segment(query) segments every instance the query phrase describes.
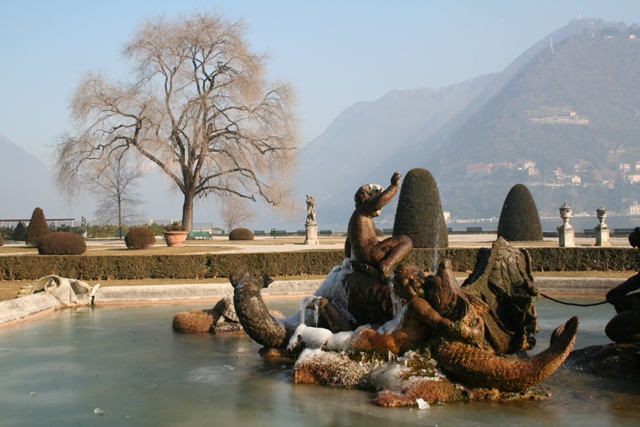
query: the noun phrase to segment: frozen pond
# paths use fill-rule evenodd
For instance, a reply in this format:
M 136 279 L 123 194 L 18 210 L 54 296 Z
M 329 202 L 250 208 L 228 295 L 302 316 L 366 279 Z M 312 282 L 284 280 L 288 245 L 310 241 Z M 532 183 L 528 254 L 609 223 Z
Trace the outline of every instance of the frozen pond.
M 246 336 L 179 335 L 170 329 L 173 314 L 200 305 L 179 305 L 87 308 L 60 311 L 44 318 L 0 329 L 0 365 L 3 371 L 0 386 L 0 423 L 3 427 L 64 425 L 103 426 L 121 425 L 138 426 L 386 426 L 392 425 L 455 426 L 637 426 L 640 419 L 640 389 L 617 390 L 611 384 L 560 371 L 542 383 L 554 396 L 544 400 L 507 403 L 454 403 L 423 410 L 404 408 L 386 409 L 369 404 L 371 393 L 318 386 L 291 384 L 290 379 L 291 363 L 259 358 L 257 345 Z M 537 350 L 546 347 L 551 330 L 575 314 L 582 318 L 577 347 L 609 343 L 602 330 L 615 311 L 608 305 L 586 308 L 563 306 L 541 299 L 537 303 L 541 328 Z M 269 306 L 290 314 L 297 310 L 298 300 L 266 301 Z M 102 415 L 93 413 L 97 407 L 103 411 Z

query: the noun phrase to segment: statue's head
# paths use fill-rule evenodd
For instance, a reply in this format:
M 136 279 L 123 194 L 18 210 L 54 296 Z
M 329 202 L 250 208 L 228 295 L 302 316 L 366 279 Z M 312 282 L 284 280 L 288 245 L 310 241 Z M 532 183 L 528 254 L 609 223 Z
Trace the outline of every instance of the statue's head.
M 234 288 L 244 279 L 250 277 L 250 274 L 243 269 L 234 272 L 230 274 L 229 278 L 230 282 Z
M 357 208 L 369 200 L 376 197 L 383 191 L 383 187 L 379 185 L 375 184 L 367 184 L 362 186 L 361 186 L 355 194 L 354 199 L 355 203 L 355 207 Z
M 406 300 L 409 300 L 415 297 L 423 297 L 424 293 L 423 286 L 426 279 L 423 271 L 414 265 L 410 264 L 401 263 L 394 269 L 393 278 L 393 285 L 396 295 Z

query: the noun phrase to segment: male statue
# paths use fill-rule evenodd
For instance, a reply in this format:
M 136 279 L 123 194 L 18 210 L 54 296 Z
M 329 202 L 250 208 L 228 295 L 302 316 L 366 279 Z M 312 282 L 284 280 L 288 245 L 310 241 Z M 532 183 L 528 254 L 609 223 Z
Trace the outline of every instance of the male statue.
M 306 195 L 307 211 L 307 223 L 314 224 L 316 221 L 316 203 L 314 198 L 308 194 Z
M 413 244 L 409 236 L 393 236 L 379 242 L 375 231 L 375 225 L 372 218 L 380 215 L 383 207 L 391 201 L 399 189 L 399 185 L 402 175 L 396 171 L 391 178 L 391 184 L 384 192 L 381 186 L 374 184 L 368 184 L 359 188 L 354 197 L 355 209 L 349 221 L 345 246 L 345 253 L 348 258 L 352 258 L 358 262 L 366 264 L 377 269 L 385 279 L 389 277 L 394 265 L 402 260 L 413 248 Z

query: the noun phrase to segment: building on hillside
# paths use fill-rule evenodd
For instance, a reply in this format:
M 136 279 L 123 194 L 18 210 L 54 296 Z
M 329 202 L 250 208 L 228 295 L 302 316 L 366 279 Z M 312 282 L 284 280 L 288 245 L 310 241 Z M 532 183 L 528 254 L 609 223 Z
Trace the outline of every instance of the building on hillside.
M 485 163 L 476 163 L 472 164 L 467 164 L 467 177 L 471 177 L 486 176 L 491 174 L 492 165 Z
M 638 201 L 635 201 L 630 205 L 629 210 L 629 215 L 640 215 L 640 203 L 639 205 Z

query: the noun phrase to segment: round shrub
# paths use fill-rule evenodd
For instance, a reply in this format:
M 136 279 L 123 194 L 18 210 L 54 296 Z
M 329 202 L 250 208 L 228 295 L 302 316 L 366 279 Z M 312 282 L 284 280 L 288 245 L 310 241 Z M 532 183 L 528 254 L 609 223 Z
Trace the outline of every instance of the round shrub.
M 500 216 L 497 231 L 498 237 L 502 237 L 508 241 L 534 241 L 543 240 L 543 234 L 540 220 L 537 208 L 534 199 L 526 186 L 522 184 L 516 184 L 509 192 L 504 202 Z
M 635 227 L 634 230 L 628 237 L 629 242 L 632 247 L 636 248 L 640 246 L 640 227 Z
M 415 168 L 408 172 L 402 183 L 396 213 L 393 230 L 393 236 L 407 235 L 412 240 L 414 248 L 448 248 L 448 235 L 438 189 L 434 178 L 427 169 Z
M 21 220 L 17 225 L 14 231 L 13 236 L 13 240 L 16 241 L 25 241 L 27 232 L 27 228 Z
M 229 240 L 254 240 L 254 235 L 252 231 L 248 229 L 244 228 L 236 228 L 229 233 Z
M 154 232 L 149 228 L 141 226 L 137 226 L 131 228 L 125 237 L 125 242 L 126 246 L 130 249 L 136 250 L 141 249 L 145 249 L 152 245 L 156 244 L 156 240 Z
M 78 255 L 84 253 L 86 250 L 86 244 L 82 237 L 74 233 L 68 232 L 55 232 L 43 237 L 38 244 L 38 251 L 40 255 Z
M 26 234 L 25 243 L 30 246 L 36 247 L 41 239 L 50 234 L 50 230 L 45 218 L 43 210 L 38 207 L 34 209 Z

